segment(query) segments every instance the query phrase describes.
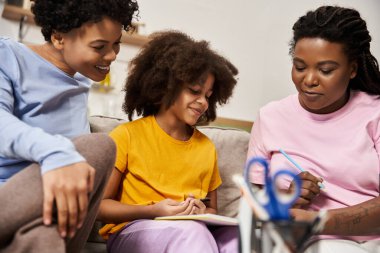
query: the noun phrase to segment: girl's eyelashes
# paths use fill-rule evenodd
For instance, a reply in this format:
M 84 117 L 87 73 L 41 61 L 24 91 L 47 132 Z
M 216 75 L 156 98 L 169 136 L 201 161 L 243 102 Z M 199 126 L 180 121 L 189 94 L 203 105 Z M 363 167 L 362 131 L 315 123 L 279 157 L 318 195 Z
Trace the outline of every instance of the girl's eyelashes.
M 188 86 L 188 90 L 189 90 L 191 94 L 196 95 L 201 95 L 202 93 L 202 89 L 201 87 L 197 88 L 194 88 L 194 86 L 190 86 L 189 88 Z M 208 100 L 209 100 L 213 93 L 213 91 L 209 91 L 205 94 L 205 98 Z
M 201 92 L 201 90 L 198 90 L 190 87 L 188 88 L 191 93 L 195 95 L 199 95 Z
M 104 48 L 104 45 L 100 45 L 102 46 L 95 46 L 91 47 L 94 48 L 96 50 L 100 50 Z

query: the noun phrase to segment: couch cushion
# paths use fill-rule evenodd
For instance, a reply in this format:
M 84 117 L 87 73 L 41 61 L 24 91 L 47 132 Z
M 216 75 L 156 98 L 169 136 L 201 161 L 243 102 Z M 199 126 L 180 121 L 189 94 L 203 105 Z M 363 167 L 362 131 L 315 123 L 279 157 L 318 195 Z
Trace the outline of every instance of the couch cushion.
M 126 122 L 125 120 L 117 118 L 102 116 L 91 116 L 89 119 L 91 132 L 101 132 L 108 133 L 114 129 L 117 126 L 122 123 Z
M 243 130 L 219 127 L 208 126 L 204 127 L 199 127 L 198 129 L 209 137 L 213 142 L 216 147 L 218 156 L 218 165 L 223 184 L 218 189 L 218 212 L 219 214 L 231 217 L 236 217 L 238 213 L 240 195 L 240 191 L 232 180 L 232 176 L 235 174 L 242 174 L 245 165 L 250 135 L 249 133 Z

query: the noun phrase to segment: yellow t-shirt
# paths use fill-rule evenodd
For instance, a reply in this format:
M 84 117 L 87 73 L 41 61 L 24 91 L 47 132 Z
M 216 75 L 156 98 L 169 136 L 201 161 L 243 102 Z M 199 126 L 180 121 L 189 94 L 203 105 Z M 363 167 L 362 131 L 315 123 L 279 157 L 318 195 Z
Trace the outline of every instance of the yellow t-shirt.
M 110 134 L 111 138 L 115 141 L 117 148 L 117 154 L 115 167 L 123 174 L 122 181 L 123 186 L 120 195 L 120 202 L 132 205 L 149 205 L 154 204 L 168 198 L 178 201 L 184 201 L 189 192 L 193 194 L 195 198 L 204 198 L 209 192 L 214 190 L 222 183 L 217 166 L 217 158 L 215 146 L 206 136 L 196 129 L 190 139 L 186 141 L 177 140 L 170 136 L 160 128 L 156 121 L 154 116 L 149 116 L 134 121 L 123 124 L 114 129 Z M 99 232 L 103 237 L 107 238 L 110 233 L 114 233 L 122 228 L 127 222 L 120 224 L 108 224 L 102 228 Z

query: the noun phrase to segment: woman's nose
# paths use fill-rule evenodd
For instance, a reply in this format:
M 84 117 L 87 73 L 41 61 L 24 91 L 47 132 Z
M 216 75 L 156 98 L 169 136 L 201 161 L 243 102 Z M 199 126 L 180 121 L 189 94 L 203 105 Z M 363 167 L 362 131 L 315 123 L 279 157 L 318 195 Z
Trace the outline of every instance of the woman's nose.
M 304 83 L 305 85 L 310 87 L 314 86 L 318 86 L 318 79 L 316 73 L 313 72 L 315 71 L 311 71 L 307 72 L 304 79 Z

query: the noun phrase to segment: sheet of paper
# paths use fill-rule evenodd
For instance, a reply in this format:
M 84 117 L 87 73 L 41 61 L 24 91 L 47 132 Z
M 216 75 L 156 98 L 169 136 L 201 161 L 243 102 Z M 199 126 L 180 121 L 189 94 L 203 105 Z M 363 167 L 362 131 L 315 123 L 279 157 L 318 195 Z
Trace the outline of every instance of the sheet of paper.
M 212 214 L 199 214 L 197 215 L 186 215 L 172 216 L 168 216 L 156 217 L 155 220 L 194 220 L 201 221 L 209 225 L 216 225 L 233 226 L 237 226 L 239 221 L 235 218 L 224 216 Z

